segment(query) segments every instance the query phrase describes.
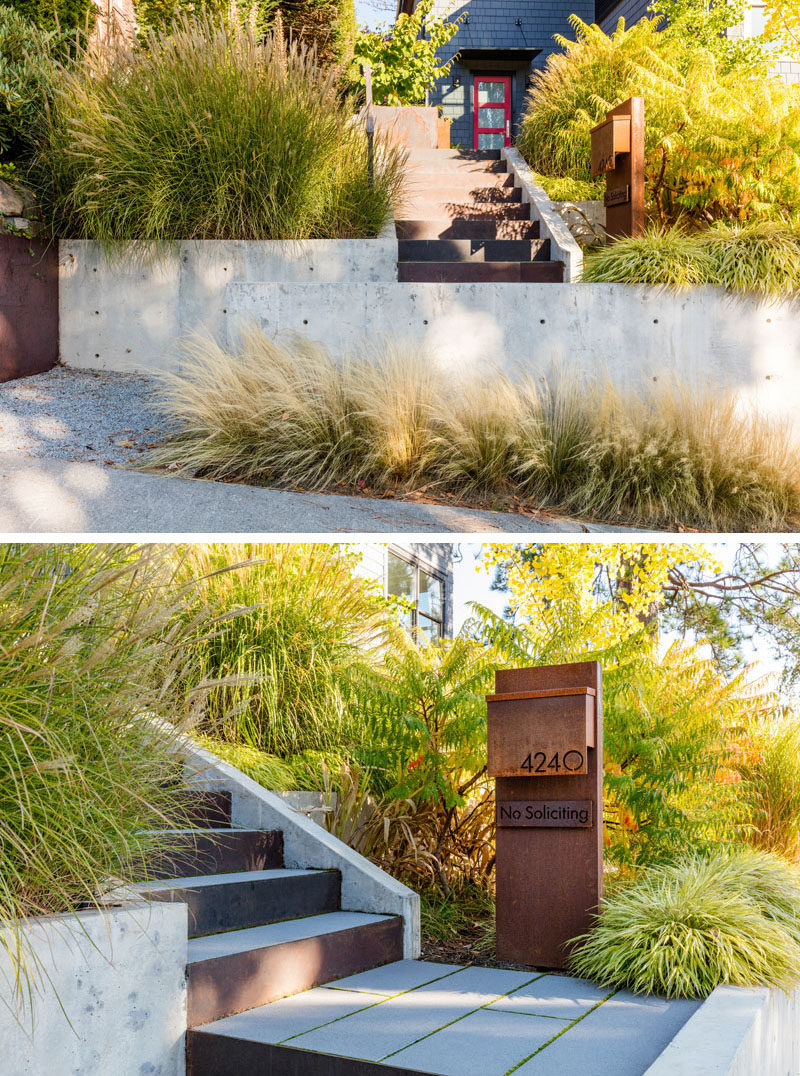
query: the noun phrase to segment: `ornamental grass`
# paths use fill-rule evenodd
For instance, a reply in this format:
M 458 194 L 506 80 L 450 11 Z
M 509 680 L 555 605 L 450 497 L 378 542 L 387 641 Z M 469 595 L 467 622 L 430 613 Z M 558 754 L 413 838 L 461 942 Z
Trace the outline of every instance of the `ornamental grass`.
M 402 181 L 403 151 L 378 143 L 371 166 L 365 132 L 352 122 L 352 105 L 341 93 L 334 70 L 320 68 L 312 52 L 274 37 L 257 37 L 250 28 L 184 15 L 164 34 L 151 29 L 140 44 L 101 43 L 90 46 L 68 66 L 50 65 L 51 105 L 46 115 L 31 176 L 54 235 L 94 239 L 109 243 L 132 240 L 359 238 L 376 235 L 390 216 Z
M 607 898 L 593 928 L 576 942 L 570 969 L 606 987 L 673 997 L 705 998 L 717 985 L 790 987 L 800 975 L 800 947 L 797 927 L 800 920 L 800 873 L 780 857 L 764 852 L 747 849 L 721 852 L 643 871 L 636 880 L 613 891 Z
M 645 383 L 638 392 L 617 390 L 608 383 L 563 375 L 552 384 L 531 377 L 516 381 L 502 372 L 456 379 L 420 354 L 387 345 L 336 362 L 322 347 L 300 340 L 281 345 L 252 328 L 235 353 L 201 337 L 189 344 L 180 372 L 162 375 L 158 406 L 179 425 L 175 439 L 153 451 L 146 465 L 165 466 L 182 475 L 287 488 L 370 491 L 373 495 L 419 493 L 455 497 L 473 504 L 559 510 L 607 520 L 673 529 L 677 524 L 723 531 L 784 530 L 800 508 L 800 471 L 790 430 L 750 409 L 733 393 L 699 384 Z
M 192 675 L 192 644 L 206 619 L 205 612 L 180 617 L 187 594 L 186 587 L 172 587 L 175 566 L 173 548 L 108 545 L 25 545 L 8 543 L 0 551 L 0 943 L 9 954 L 18 980 L 8 986 L 4 1000 L 11 1005 L 14 986 L 23 1002 L 41 971 L 24 940 L 26 919 L 102 906 L 105 895 L 120 884 L 142 880 L 147 856 L 159 846 L 158 828 L 186 825 L 184 808 L 174 791 L 180 775 L 172 725 L 148 720 L 145 714 L 178 723 L 203 699 L 202 690 L 175 691 L 176 682 L 185 676 L 197 686 L 200 678 Z
M 722 287 L 731 292 L 774 298 L 793 296 L 800 292 L 800 229 L 781 224 L 757 222 L 745 225 L 717 224 L 703 231 L 689 233 L 678 227 L 669 229 L 649 228 L 643 236 L 617 240 L 600 249 L 587 253 L 583 273 L 583 282 L 662 285 L 681 289 L 701 285 Z

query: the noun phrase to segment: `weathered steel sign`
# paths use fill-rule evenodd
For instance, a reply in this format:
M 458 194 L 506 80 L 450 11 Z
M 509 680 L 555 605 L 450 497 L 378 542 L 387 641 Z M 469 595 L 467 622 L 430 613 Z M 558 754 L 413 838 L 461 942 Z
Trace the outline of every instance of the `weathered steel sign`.
M 496 806 L 496 822 L 497 826 L 520 827 L 573 828 L 589 827 L 593 826 L 593 805 L 591 800 L 557 800 L 553 801 L 510 801 L 498 802 Z
M 488 714 L 488 772 L 490 776 L 551 776 L 555 774 L 587 773 L 587 747 L 594 746 L 594 723 L 595 693 L 593 689 L 579 687 L 555 692 L 542 691 L 505 693 L 487 696 Z
M 605 121 L 591 131 L 591 171 L 593 176 L 606 175 L 606 192 L 604 202 L 606 209 L 606 230 L 610 236 L 635 236 L 643 233 L 645 225 L 644 150 L 645 117 L 644 98 L 636 97 L 630 99 L 608 113 Z
M 602 896 L 602 673 L 596 661 L 497 671 L 494 694 L 487 696 L 488 770 L 496 779 L 496 953 L 500 960 L 552 968 L 565 967 L 571 939 L 587 931 Z

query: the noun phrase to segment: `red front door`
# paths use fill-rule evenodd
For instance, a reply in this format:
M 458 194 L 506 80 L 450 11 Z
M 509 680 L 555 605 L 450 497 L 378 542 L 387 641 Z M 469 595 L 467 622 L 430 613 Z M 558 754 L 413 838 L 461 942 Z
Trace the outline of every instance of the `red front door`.
M 474 149 L 497 149 L 510 145 L 511 107 L 511 78 L 507 76 L 484 76 L 474 75 Z

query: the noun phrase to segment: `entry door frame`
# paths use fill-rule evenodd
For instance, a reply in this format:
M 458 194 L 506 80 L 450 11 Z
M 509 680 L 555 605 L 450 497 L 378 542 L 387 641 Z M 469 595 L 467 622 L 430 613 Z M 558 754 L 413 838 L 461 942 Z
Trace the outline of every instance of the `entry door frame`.
M 502 133 L 504 137 L 504 146 L 508 147 L 511 143 L 511 110 L 512 76 L 477 73 L 473 74 L 474 146 L 477 150 L 479 140 L 478 135 L 482 133 Z M 503 83 L 505 87 L 505 98 L 503 102 L 491 102 L 479 103 L 479 85 L 486 82 Z M 480 108 L 495 108 L 504 107 L 504 128 L 488 128 L 480 125 Z

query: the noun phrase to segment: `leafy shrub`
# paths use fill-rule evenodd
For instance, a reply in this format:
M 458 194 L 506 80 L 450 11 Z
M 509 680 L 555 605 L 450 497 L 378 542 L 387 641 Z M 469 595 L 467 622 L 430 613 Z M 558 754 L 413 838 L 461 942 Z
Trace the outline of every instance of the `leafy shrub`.
M 15 159 L 26 157 L 31 153 L 40 124 L 47 95 L 46 69 L 49 63 L 56 59 L 65 60 L 71 46 L 75 44 L 75 36 L 67 30 L 41 30 L 17 8 L 0 5 L 0 157 Z
M 211 688 L 199 729 L 219 740 L 244 745 L 285 759 L 305 750 L 319 750 L 361 740 L 354 723 L 359 716 L 352 703 L 355 687 L 374 648 L 386 634 L 387 605 L 370 583 L 353 575 L 353 559 L 335 546 L 308 544 L 242 546 L 230 545 L 190 547 L 185 569 L 200 579 L 197 603 L 225 620 L 218 632 L 202 646 L 199 665 L 205 681 L 228 681 Z
M 97 7 L 93 0 L 14 0 L 14 8 L 20 16 L 42 30 L 49 31 L 63 31 L 74 36 L 75 29 L 88 34 L 93 29 L 97 15 Z
M 694 857 L 676 864 L 651 868 L 608 896 L 593 928 L 580 940 L 571 962 L 572 970 L 605 986 L 673 997 L 705 998 L 717 985 L 789 987 L 800 974 L 800 949 L 797 924 L 800 913 L 800 880 L 796 871 L 777 857 L 752 851 L 720 852 L 706 858 Z
M 720 223 L 702 232 L 689 234 L 676 227 L 666 231 L 653 227 L 640 237 L 619 240 L 586 255 L 583 277 L 584 282 L 665 285 L 679 287 L 714 285 L 736 292 L 772 297 L 795 294 L 800 290 L 800 229 L 767 222 L 759 222 L 742 226 L 729 226 Z
M 373 99 L 376 104 L 393 105 L 424 105 L 427 91 L 434 88 L 437 81 L 448 74 L 452 61 L 444 62 L 436 53 L 453 38 L 466 14 L 460 15 L 451 22 L 444 18 L 431 18 L 435 0 L 419 0 L 412 15 L 400 13 L 390 31 L 386 33 L 363 31 L 356 38 L 353 58 L 350 69 L 352 84 L 363 88 L 365 84 L 362 66 L 369 63 L 372 68 Z
M 788 432 L 748 409 L 743 415 L 735 395 L 693 384 L 680 389 L 666 382 L 649 383 L 638 392 L 621 393 L 606 385 L 565 377 L 551 389 L 532 379 L 518 384 L 499 372 L 489 379 L 454 379 L 422 356 L 388 349 L 339 362 L 309 342 L 283 347 L 252 330 L 236 355 L 209 340 L 195 340 L 178 374 L 163 375 L 159 407 L 183 426 L 182 434 L 150 455 L 150 464 L 178 463 L 180 472 L 219 479 L 308 488 L 350 487 L 361 490 L 401 492 L 427 486 L 440 494 L 567 510 L 605 518 L 639 521 L 648 526 L 682 523 L 722 530 L 777 529 L 800 508 L 800 479 L 794 447 Z
M 93 238 L 108 242 L 135 239 L 302 239 L 312 237 L 354 237 L 376 235 L 389 215 L 401 181 L 401 152 L 387 147 L 375 153 L 374 175 L 371 179 L 365 134 L 351 123 L 351 110 L 338 92 L 334 72 L 322 73 L 310 53 L 270 38 L 262 42 L 249 30 L 182 18 L 168 37 L 150 33 L 144 49 L 110 45 L 85 51 L 74 66 L 53 70 L 53 105 L 33 175 L 56 234 Z
M 652 218 L 663 224 L 685 216 L 702 225 L 716 219 L 733 221 L 765 219 L 800 221 L 800 97 L 777 78 L 769 75 L 764 64 L 745 62 L 728 64 L 688 34 L 658 30 L 656 21 L 645 19 L 626 30 L 623 20 L 610 36 L 572 16 L 576 40 L 558 39 L 564 51 L 550 56 L 543 71 L 535 73 L 517 143 L 532 167 L 543 173 L 589 179 L 590 132 L 610 108 L 636 94 L 645 97 L 646 113 L 645 179 L 648 209 Z
M 20 924 L 25 917 L 70 911 L 100 902 L 105 892 L 119 882 L 141 880 L 144 859 L 157 845 L 158 837 L 148 832 L 182 819 L 169 782 L 180 777 L 168 731 L 144 719 L 145 713 L 178 720 L 183 707 L 181 694 L 175 692 L 175 678 L 189 672 L 191 649 L 206 616 L 172 618 L 187 598 L 186 588 L 171 589 L 174 569 L 172 549 L 107 545 L 4 545 L 0 551 L 0 921 L 2 943 L 30 981 L 37 970 L 26 953 Z

